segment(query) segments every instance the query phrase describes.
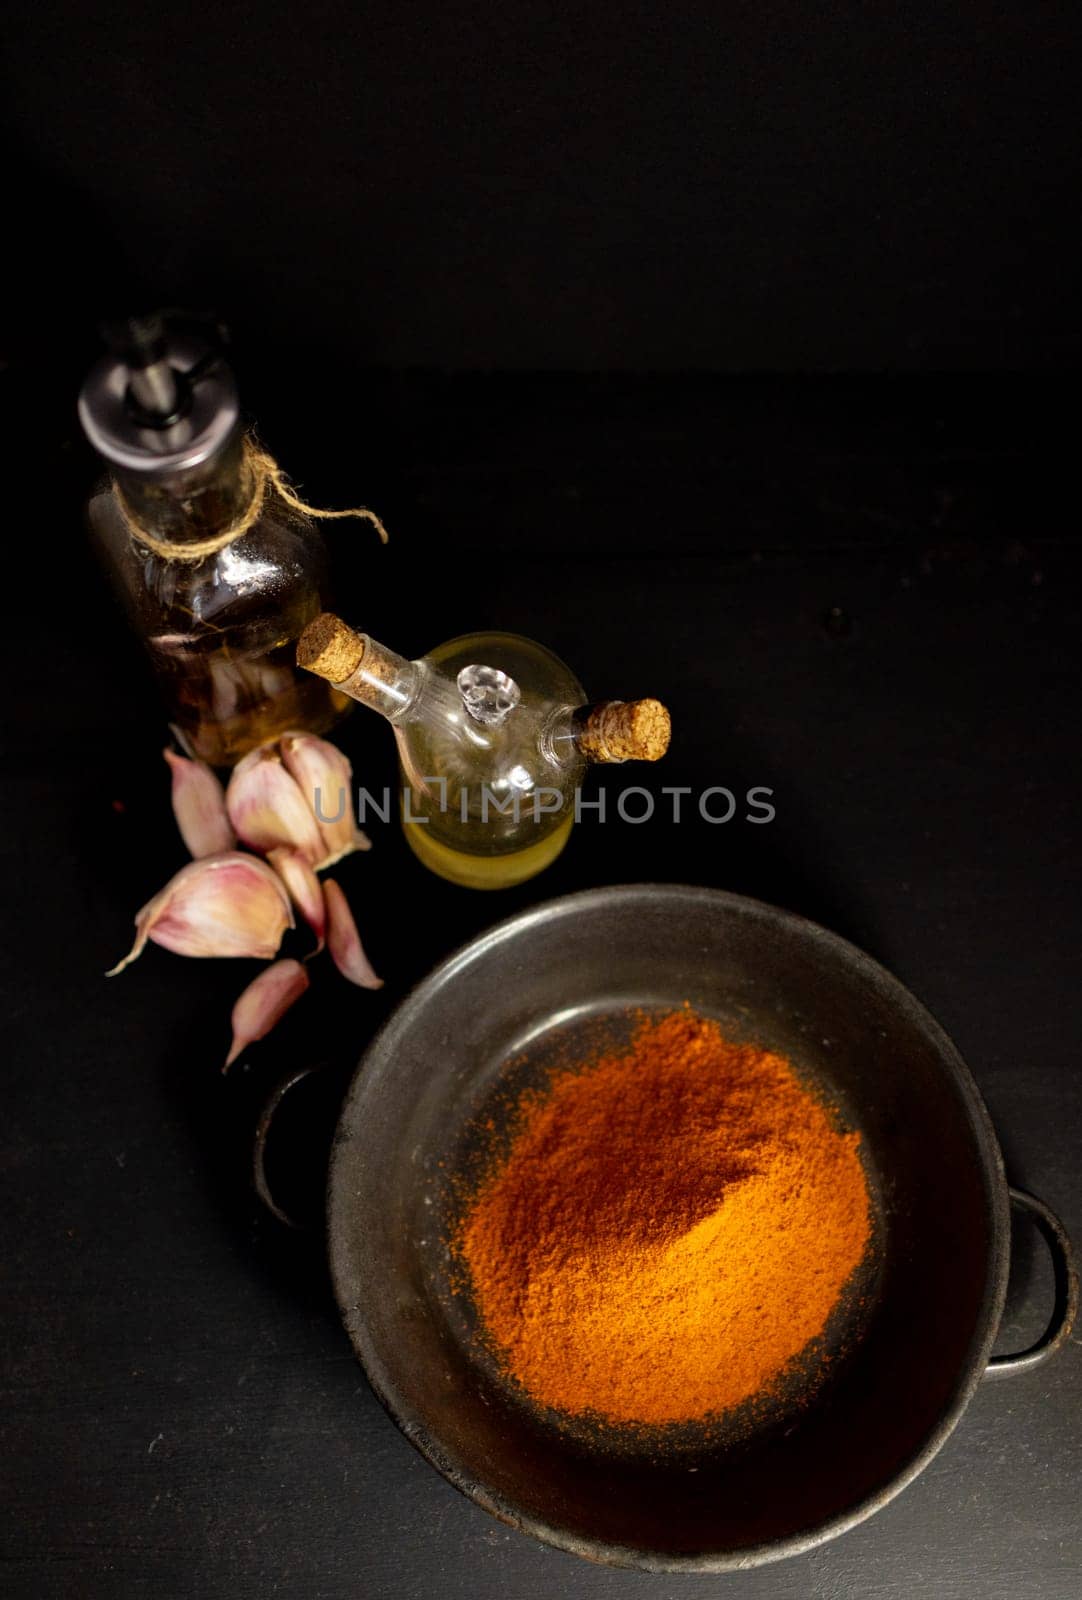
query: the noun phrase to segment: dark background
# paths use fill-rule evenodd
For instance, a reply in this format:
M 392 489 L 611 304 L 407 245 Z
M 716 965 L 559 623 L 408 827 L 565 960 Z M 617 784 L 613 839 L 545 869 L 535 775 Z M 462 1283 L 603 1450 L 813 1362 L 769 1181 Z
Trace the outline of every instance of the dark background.
M 304 380 L 315 359 L 459 369 L 983 370 L 1062 367 L 1078 355 L 1079 23 L 1071 0 L 842 0 L 664 7 L 642 2 L 381 5 L 335 0 L 155 7 L 119 0 L 101 8 L 46 0 L 9 10 L 3 94 L 13 146 L 14 186 L 8 197 L 11 335 L 34 340 L 95 317 L 102 301 L 209 303 L 245 324 Z
M 1078 959 L 1082 930 L 1078 835 L 1082 556 L 1077 514 L 1078 20 L 1067 5 L 623 8 L 235 6 L 199 13 L 24 6 L 8 23 L 3 97 L 11 153 L 0 419 L 6 450 L 2 861 L 5 899 L 0 1100 L 0 1589 L 15 1596 L 353 1599 L 748 1596 L 1067 1600 L 1082 1588 L 1082 1363 L 1077 1340 L 1048 1368 L 980 1389 L 955 1436 L 917 1484 L 855 1533 L 785 1566 L 725 1579 L 648 1579 L 591 1568 L 509 1532 L 453 1492 L 401 1440 L 366 1388 L 331 1304 L 318 1234 L 294 1238 L 259 1213 L 246 1174 L 256 1105 L 287 1068 L 322 1061 L 332 1104 L 374 1027 L 431 962 L 499 916 L 566 889 L 644 878 L 705 882 L 784 904 L 830 925 L 890 966 L 939 1017 L 973 1067 L 1001 1136 L 1011 1179 L 1043 1195 L 1082 1239 Z M 475 625 L 516 628 L 557 648 L 597 697 L 659 693 L 674 709 L 675 744 L 649 784 L 773 786 L 779 815 L 772 825 L 583 826 L 546 876 L 492 900 L 439 884 L 414 862 L 393 826 L 340 872 L 386 990 L 351 992 L 329 975 L 241 1074 L 221 1080 L 230 1006 L 248 964 L 185 962 L 155 949 L 111 984 L 100 976 L 128 944 L 131 914 L 183 859 L 168 811 L 161 715 L 143 665 L 84 549 L 79 506 L 95 468 L 76 436 L 72 404 L 103 312 L 170 302 L 214 307 L 232 324 L 241 390 L 268 443 L 317 505 L 369 502 L 392 529 L 388 550 L 346 525 L 330 532 L 343 610 L 409 655 Z M 1002 1349 L 1039 1332 L 1051 1292 L 1041 1247 L 1021 1228 Z M 341 736 L 364 783 L 394 780 L 388 730 L 358 713 Z M 323 1150 L 316 1126 L 287 1159 L 301 1200 L 318 1200 Z

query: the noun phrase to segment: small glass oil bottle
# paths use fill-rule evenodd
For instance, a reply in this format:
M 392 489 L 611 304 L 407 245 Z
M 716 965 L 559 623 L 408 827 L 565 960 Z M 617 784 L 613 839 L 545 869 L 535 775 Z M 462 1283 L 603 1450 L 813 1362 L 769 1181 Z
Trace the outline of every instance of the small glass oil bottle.
M 586 706 L 584 690 L 564 663 L 541 645 L 517 635 L 493 632 L 464 635 L 441 645 L 419 661 L 406 660 L 328 613 L 308 625 L 298 643 L 297 662 L 350 697 L 385 715 L 396 733 L 402 779 L 402 819 L 408 843 L 423 863 L 441 877 L 470 888 L 497 889 L 523 882 L 551 864 L 566 844 L 575 816 L 575 794 L 588 762 L 660 759 L 669 745 L 670 725 L 668 711 L 656 699 Z
M 153 316 L 129 321 L 113 331 L 111 352 L 91 370 L 78 402 L 82 429 L 111 469 L 89 499 L 88 517 L 94 541 L 128 615 L 149 653 L 174 730 L 189 753 L 217 766 L 231 765 L 255 745 L 291 728 L 324 733 L 350 704 L 329 685 L 297 670 L 294 651 L 300 631 L 328 602 L 326 549 L 315 523 L 271 491 L 243 435 L 235 381 L 216 343 L 199 324 L 169 324 Z

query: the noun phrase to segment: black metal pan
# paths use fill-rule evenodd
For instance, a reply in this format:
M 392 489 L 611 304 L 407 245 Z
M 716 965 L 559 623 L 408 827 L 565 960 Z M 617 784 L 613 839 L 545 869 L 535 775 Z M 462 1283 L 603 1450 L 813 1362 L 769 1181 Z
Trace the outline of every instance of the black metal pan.
M 335 1289 L 348 1332 L 376 1393 L 407 1437 L 445 1477 L 501 1520 L 588 1559 L 644 1569 L 718 1571 L 779 1559 L 837 1535 L 874 1512 L 917 1475 L 946 1441 L 985 1373 L 1005 1373 L 1045 1359 L 1068 1338 L 1079 1290 L 1063 1229 L 1042 1203 L 1008 1189 L 996 1136 L 972 1077 L 949 1039 L 904 987 L 860 951 L 818 926 L 770 906 L 708 889 L 646 884 L 593 891 L 546 903 L 497 926 L 443 963 L 400 1006 L 367 1053 L 342 1109 L 329 1177 L 329 1246 Z M 662 1450 L 600 1429 L 569 1428 L 541 1412 L 503 1378 L 478 1341 L 469 1300 L 450 1293 L 446 1239 L 454 1209 L 454 1178 L 474 1157 L 478 1117 L 501 1114 L 498 1089 L 542 1076 L 554 1042 L 624 1028 L 630 1008 L 676 1007 L 686 1001 L 739 1036 L 780 1051 L 831 1094 L 861 1133 L 877 1216 L 874 1266 L 858 1321 L 834 1330 L 838 1356 L 811 1400 L 798 1394 L 731 1438 L 716 1432 L 698 1447 L 693 1434 Z M 989 1362 L 1008 1283 L 1011 1200 L 1032 1210 L 1054 1249 L 1059 1299 L 1052 1325 L 1032 1351 Z

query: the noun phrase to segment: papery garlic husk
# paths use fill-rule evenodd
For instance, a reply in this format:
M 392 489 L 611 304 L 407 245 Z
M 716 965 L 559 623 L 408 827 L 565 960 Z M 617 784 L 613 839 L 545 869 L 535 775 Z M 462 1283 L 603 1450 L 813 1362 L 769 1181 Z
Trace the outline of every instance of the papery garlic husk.
M 279 846 L 269 852 L 267 859 L 284 883 L 294 905 L 319 940 L 319 950 L 323 947 L 327 919 L 322 889 L 314 870 L 300 851 Z
M 268 959 L 276 955 L 285 931 L 294 925 L 289 899 L 282 882 L 265 862 L 242 852 L 226 852 L 189 863 L 136 915 L 136 940 L 129 955 L 106 975 L 113 976 L 140 956 L 148 939 L 176 953 L 196 957 L 254 957 Z
M 331 956 L 340 974 L 357 985 L 370 989 L 377 989 L 383 987 L 383 980 L 376 975 L 364 951 L 354 919 L 343 891 L 335 881 L 329 879 L 322 882 L 327 914 L 327 941 Z
M 370 840 L 357 826 L 352 795 L 352 768 L 346 756 L 334 744 L 313 735 L 291 732 L 280 736 L 279 747 L 283 763 L 300 789 L 316 821 L 324 842 L 324 855 L 315 865 L 320 869 L 331 866 L 354 850 L 370 848 Z
M 196 859 L 233 850 L 236 844 L 236 837 L 226 809 L 224 789 L 219 779 L 207 763 L 185 757 L 167 747 L 162 753 L 172 772 L 172 807 L 180 834 L 191 856 Z
M 282 959 L 265 968 L 246 988 L 237 999 L 232 1012 L 232 1044 L 222 1070 L 226 1070 L 248 1045 L 265 1037 L 309 986 L 308 974 L 302 963 L 293 959 Z
M 314 868 L 327 855 L 323 837 L 307 799 L 283 764 L 274 742 L 256 748 L 244 757 L 232 773 L 226 792 L 226 804 L 230 821 L 243 842 L 263 854 L 282 846 L 298 850 Z

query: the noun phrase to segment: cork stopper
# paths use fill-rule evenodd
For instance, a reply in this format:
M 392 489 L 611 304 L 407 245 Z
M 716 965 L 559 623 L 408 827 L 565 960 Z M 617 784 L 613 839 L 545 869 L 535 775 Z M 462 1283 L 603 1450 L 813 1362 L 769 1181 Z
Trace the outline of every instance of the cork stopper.
M 657 761 L 667 752 L 671 734 L 671 720 L 668 710 L 656 699 L 649 698 L 631 702 L 612 701 L 595 705 L 585 715 L 577 741 L 579 750 L 588 760 L 611 763 L 632 760 Z
M 325 611 L 308 624 L 298 639 L 296 657 L 299 666 L 335 684 L 343 683 L 358 669 L 364 654 L 364 640 L 336 615 Z

